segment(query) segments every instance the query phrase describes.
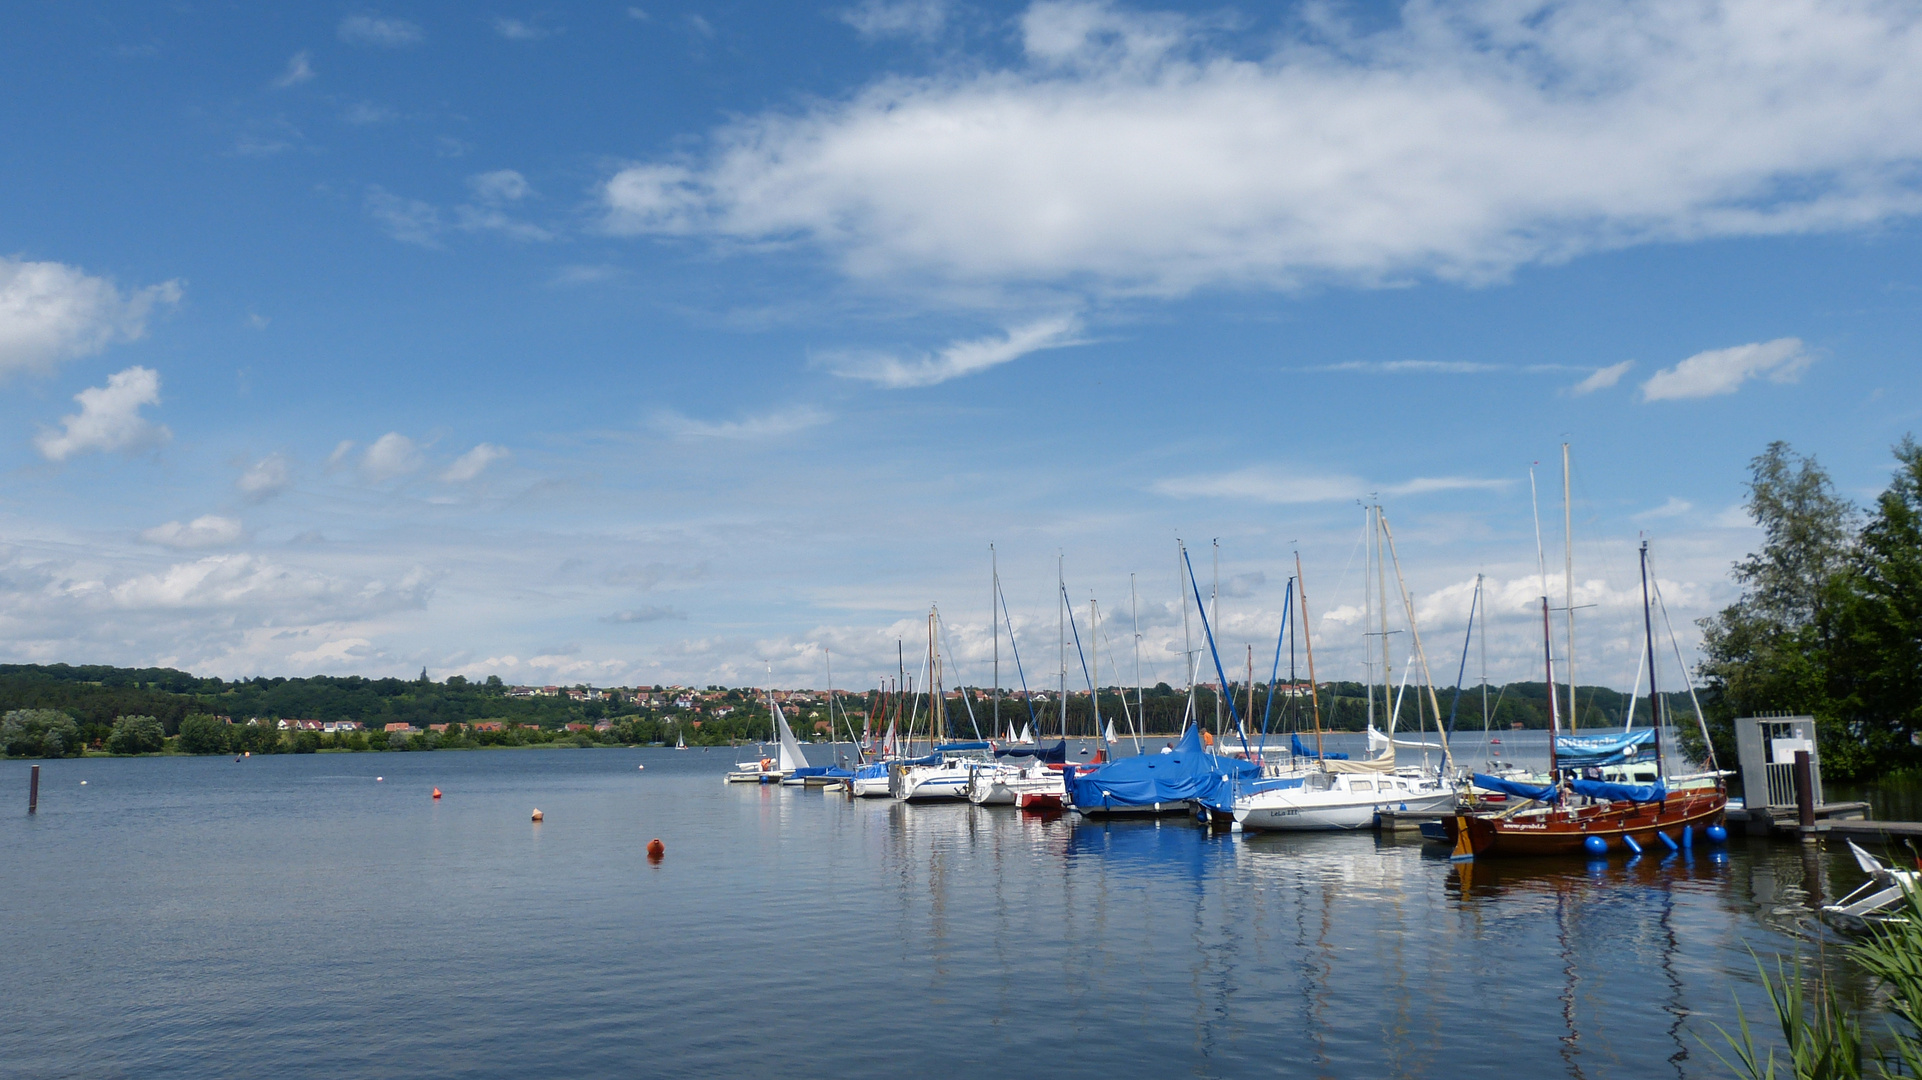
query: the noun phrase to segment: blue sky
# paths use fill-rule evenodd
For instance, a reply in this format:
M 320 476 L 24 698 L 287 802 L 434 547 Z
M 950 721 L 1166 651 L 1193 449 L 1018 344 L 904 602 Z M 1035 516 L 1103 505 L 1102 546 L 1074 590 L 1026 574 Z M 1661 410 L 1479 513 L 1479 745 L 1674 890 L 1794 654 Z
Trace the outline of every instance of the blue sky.
M 1475 574 L 1490 577 L 1492 674 L 1537 675 L 1528 604 L 1539 594 L 1527 469 L 1540 460 L 1544 534 L 1560 566 L 1559 444 L 1573 445 L 1579 676 L 1626 686 L 1637 654 L 1634 544 L 1646 534 L 1680 635 L 1733 595 L 1725 571 L 1756 539 L 1738 512 L 1747 461 L 1775 438 L 1818 456 L 1859 501 L 1886 481 L 1890 446 L 1916 427 L 1922 275 L 1922 27 L 1906 5 L 1838 2 L 1213 6 L 924 3 L 842 5 L 390 5 L 256 9 L 91 3 L 19 6 L 0 40 L 0 380 L 0 659 L 174 665 L 209 674 L 498 674 L 512 682 L 819 682 L 831 646 L 838 682 L 872 681 L 938 602 L 966 680 L 986 679 L 988 544 L 994 543 L 1026 653 L 1052 646 L 1057 553 L 1074 599 L 1125 618 L 1136 574 L 1146 674 L 1180 682 L 1174 540 L 1221 541 L 1223 641 L 1233 653 L 1272 638 L 1296 549 L 1304 558 L 1322 676 L 1360 676 L 1359 499 L 1386 505 L 1434 668 L 1451 670 Z M 1132 675 L 1133 627 L 1107 626 Z

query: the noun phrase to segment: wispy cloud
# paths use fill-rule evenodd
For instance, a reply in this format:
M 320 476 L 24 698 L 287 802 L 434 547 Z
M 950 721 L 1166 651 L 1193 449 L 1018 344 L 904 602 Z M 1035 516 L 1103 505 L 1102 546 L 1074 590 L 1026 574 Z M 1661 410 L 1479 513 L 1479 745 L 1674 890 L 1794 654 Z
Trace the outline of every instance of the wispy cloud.
M 1659 371 L 1641 386 L 1642 401 L 1694 399 L 1735 393 L 1746 382 L 1759 377 L 1778 383 L 1794 383 L 1814 359 L 1799 338 L 1783 338 L 1770 341 L 1701 352 L 1687 358 L 1672 368 Z
M 276 89 L 285 89 L 313 79 L 316 74 L 311 66 L 309 53 L 304 50 L 293 55 L 288 62 L 282 74 L 275 79 L 272 84 Z
M 1633 519 L 1639 521 L 1678 517 L 1686 514 L 1693 510 L 1693 503 L 1678 497 L 1670 496 L 1663 505 L 1634 514 Z
M 1621 379 L 1634 365 L 1634 361 L 1629 360 L 1597 369 L 1592 374 L 1570 387 L 1568 393 L 1572 396 L 1582 396 L 1617 385 Z
M 184 293 L 177 280 L 123 293 L 107 278 L 88 275 L 79 268 L 55 262 L 33 262 L 0 256 L 0 380 L 17 372 L 45 373 L 65 360 L 95 354 L 116 342 L 134 341 L 145 335 L 148 319 L 158 306 L 176 304 Z
M 643 608 L 619 611 L 602 617 L 601 621 L 616 624 L 644 623 L 673 620 L 686 620 L 687 614 L 670 606 L 648 606 Z
M 444 226 L 439 210 L 429 203 L 396 195 L 375 184 L 369 187 L 365 197 L 367 211 L 393 239 L 432 248 L 440 247 L 438 237 Z
M 509 451 L 502 447 L 482 442 L 458 458 L 441 474 L 441 480 L 455 483 L 471 481 L 476 478 L 494 462 L 511 456 Z
M 355 14 L 344 17 L 337 27 L 337 37 L 346 43 L 389 48 L 403 47 L 420 42 L 424 36 L 419 26 L 407 20 L 366 14 Z
M 816 354 L 813 362 L 843 377 L 867 381 L 892 389 L 930 386 L 995 367 L 1036 351 L 1081 344 L 1079 318 L 1071 314 L 1053 316 L 1010 329 L 1002 334 L 954 342 L 935 353 L 908 357 L 886 352 L 832 351 Z
M 1502 490 L 1512 485 L 1513 480 L 1464 477 L 1421 477 L 1393 483 L 1375 483 L 1347 474 L 1323 474 L 1273 467 L 1255 466 L 1224 473 L 1192 475 L 1159 480 L 1149 487 L 1154 493 L 1179 498 L 1216 498 L 1276 504 L 1302 504 L 1352 500 L 1370 495 L 1407 496 L 1470 490 Z
M 176 549 L 192 549 L 223 546 L 240 541 L 246 535 L 242 523 L 237 519 L 214 515 L 205 515 L 187 523 L 172 521 L 145 530 L 140 534 L 142 541 Z
M 62 430 L 43 430 L 35 439 L 36 448 L 47 460 L 59 462 L 84 452 L 123 450 L 132 452 L 164 443 L 172 438 L 170 430 L 141 416 L 140 408 L 160 403 L 158 372 L 137 365 L 110 376 L 106 386 L 84 389 L 73 398 L 82 406 L 79 413 L 62 417 Z
M 755 441 L 785 436 L 828 423 L 832 419 L 829 415 L 811 406 L 800 407 L 729 421 L 708 421 L 692 418 L 671 410 L 656 411 L 651 418 L 652 426 L 665 434 L 682 440 L 715 439 L 742 441 Z
M 531 41 L 545 39 L 561 32 L 559 28 L 541 25 L 536 19 L 524 19 L 508 17 L 496 17 L 492 24 L 496 33 L 504 39 L 514 41 Z
M 930 41 L 939 35 L 948 20 L 948 5 L 942 0 L 865 0 L 837 13 L 839 18 L 864 38 L 873 39 L 900 37 Z

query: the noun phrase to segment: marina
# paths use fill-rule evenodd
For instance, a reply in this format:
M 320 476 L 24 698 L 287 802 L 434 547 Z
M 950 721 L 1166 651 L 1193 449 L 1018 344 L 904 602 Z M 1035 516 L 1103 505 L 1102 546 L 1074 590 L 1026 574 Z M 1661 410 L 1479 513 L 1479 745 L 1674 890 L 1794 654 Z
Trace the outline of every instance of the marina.
M 1159 1070 L 1227 1078 L 1305 1067 L 1320 1075 L 1722 1077 L 1715 1027 L 1767 1009 L 1751 952 L 1829 965 L 1842 986 L 1867 991 L 1824 940 L 1819 910 L 1869 880 L 1844 847 L 1735 836 L 1727 846 L 1630 858 L 1450 861 L 1435 846 L 1403 833 L 1236 833 L 1201 828 L 1188 817 L 1102 820 L 1001 808 L 858 799 L 814 788 L 719 783 L 732 758 L 721 747 L 249 758 L 93 759 L 45 763 L 38 814 L 0 828 L 6 944 L 65 960 L 16 972 L 0 999 L 19 1020 L 0 1033 L 0 1058 L 33 1077 L 79 1060 L 104 1075 L 731 1076 L 758 1068 L 760 1044 L 785 1046 L 799 1076 L 867 1075 L 937 1045 L 957 1075 L 1003 1075 L 1010 1062 L 1044 1057 L 1069 1078 Z M 1539 989 L 1470 1025 L 1461 1020 L 1481 995 L 1518 983 Z M 775 966 L 744 995 L 715 982 L 715 973 L 762 961 Z M 183 963 L 210 965 L 217 976 L 155 998 Z M 0 784 L 24 793 L 28 765 L 0 762 Z

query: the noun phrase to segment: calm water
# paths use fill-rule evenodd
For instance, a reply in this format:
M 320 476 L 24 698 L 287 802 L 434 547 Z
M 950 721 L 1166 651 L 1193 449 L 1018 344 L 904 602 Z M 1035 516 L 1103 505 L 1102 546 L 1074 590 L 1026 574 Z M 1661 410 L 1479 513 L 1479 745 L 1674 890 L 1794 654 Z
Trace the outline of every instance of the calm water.
M 1661 861 L 1453 866 L 1415 841 L 1360 835 L 1213 837 L 1179 820 L 1090 826 L 959 806 L 914 806 L 720 782 L 733 752 L 597 749 L 44 762 L 40 815 L 25 817 L 26 763 L 0 762 L 0 1072 L 17 1077 L 458 1077 L 1039 1075 L 1652 1077 L 1726 1075 L 1701 1042 L 1732 1023 L 1736 996 L 1754 1018 L 1765 1011 L 1750 952 L 1814 951 L 1810 905 L 1857 882 L 1846 861 L 1758 841 Z M 668 845 L 658 867 L 643 855 L 652 836 Z

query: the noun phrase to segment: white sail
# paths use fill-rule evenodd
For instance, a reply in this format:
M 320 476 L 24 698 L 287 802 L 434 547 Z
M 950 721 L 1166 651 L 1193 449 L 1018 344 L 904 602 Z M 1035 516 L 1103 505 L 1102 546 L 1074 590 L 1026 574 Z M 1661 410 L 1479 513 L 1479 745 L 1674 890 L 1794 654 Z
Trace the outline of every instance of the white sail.
M 882 743 L 880 752 L 882 757 L 891 758 L 896 754 L 896 729 L 894 721 L 891 719 Z
M 772 703 L 774 716 L 779 736 L 779 757 L 778 768 L 785 773 L 790 773 L 796 769 L 808 767 L 808 762 L 793 734 L 778 703 Z
M 1018 742 L 1022 744 L 1031 744 L 1034 740 L 1029 725 L 1024 724 Z
M 1117 741 L 1116 733 L 1111 720 L 1108 720 L 1103 737 L 1107 745 L 1115 745 Z

